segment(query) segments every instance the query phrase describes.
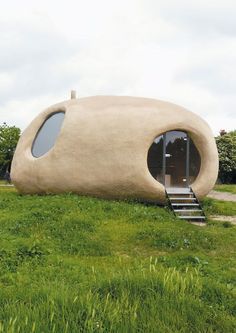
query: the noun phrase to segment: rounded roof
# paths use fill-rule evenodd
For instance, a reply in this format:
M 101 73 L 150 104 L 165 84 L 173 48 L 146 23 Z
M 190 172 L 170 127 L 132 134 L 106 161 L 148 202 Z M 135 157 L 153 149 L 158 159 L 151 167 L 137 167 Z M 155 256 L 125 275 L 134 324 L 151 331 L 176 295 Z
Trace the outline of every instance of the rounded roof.
M 165 191 L 164 186 L 154 179 L 149 172 L 147 164 L 147 156 L 149 148 L 156 137 L 168 131 L 175 130 L 186 131 L 194 142 L 201 156 L 201 168 L 198 176 L 192 185 L 193 189 L 198 197 L 206 195 L 214 185 L 218 172 L 218 155 L 213 135 L 207 123 L 197 115 L 175 104 L 154 99 L 124 96 L 94 96 L 78 99 L 72 99 L 51 106 L 37 116 L 26 129 L 20 139 L 13 159 L 11 176 L 17 188 L 22 192 L 28 193 L 49 192 L 72 192 L 107 197 L 133 197 L 164 202 L 165 198 Z M 65 111 L 65 119 L 55 145 L 49 152 L 37 159 L 32 156 L 31 149 L 33 141 L 40 127 L 49 116 L 58 111 Z

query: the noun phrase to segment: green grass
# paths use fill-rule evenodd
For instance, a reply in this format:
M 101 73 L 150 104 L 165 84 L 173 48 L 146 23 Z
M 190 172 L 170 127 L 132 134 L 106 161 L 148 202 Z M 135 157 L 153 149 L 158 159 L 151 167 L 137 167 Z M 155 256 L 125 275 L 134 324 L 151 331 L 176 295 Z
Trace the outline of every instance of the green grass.
M 220 185 L 215 185 L 214 190 L 222 192 L 228 192 L 234 194 L 236 194 L 236 184 L 224 184 Z
M 218 200 L 214 200 L 210 198 L 205 198 L 203 201 L 203 207 L 205 212 L 209 215 L 221 215 L 232 216 L 236 215 L 236 202 Z
M 201 332 L 235 332 L 236 326 L 236 228 L 217 222 L 210 221 L 206 228 L 201 228 L 176 219 L 168 209 L 131 202 L 109 201 L 83 197 L 71 194 L 44 196 L 19 196 L 13 188 L 0 188 L 0 332 L 35 332 L 39 333 L 54 332 L 115 332 L 153 332 L 180 333 Z M 219 207 L 217 202 L 207 198 L 204 202 L 208 215 L 217 210 L 224 215 L 228 210 L 233 213 L 233 207 Z
M 5 180 L 4 179 L 0 179 L 0 185 L 8 185 L 10 183 Z

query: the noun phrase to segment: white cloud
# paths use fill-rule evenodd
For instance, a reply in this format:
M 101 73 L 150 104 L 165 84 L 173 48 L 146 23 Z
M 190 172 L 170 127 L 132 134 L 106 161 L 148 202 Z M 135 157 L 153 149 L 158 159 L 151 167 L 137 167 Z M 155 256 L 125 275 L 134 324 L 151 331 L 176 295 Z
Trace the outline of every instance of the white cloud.
M 236 80 L 236 25 L 234 17 L 236 6 L 234 1 L 226 0 L 210 1 L 164 0 L 160 1 L 150 0 L 124 0 L 116 1 L 100 0 L 38 1 L 14 1 L 3 3 L 0 15 L 0 112 L 1 120 L 23 127 L 42 109 L 68 97 L 70 88 L 76 88 L 80 97 L 98 94 L 133 95 L 165 99 L 184 106 L 199 114 L 207 120 L 216 134 L 222 127 L 228 130 L 236 128 L 236 99 L 234 95 Z

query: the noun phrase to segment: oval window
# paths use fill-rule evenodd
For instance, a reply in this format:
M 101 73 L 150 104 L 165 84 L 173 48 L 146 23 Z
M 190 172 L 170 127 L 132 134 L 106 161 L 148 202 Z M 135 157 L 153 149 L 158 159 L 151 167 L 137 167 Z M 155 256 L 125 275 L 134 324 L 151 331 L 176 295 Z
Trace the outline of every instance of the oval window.
M 45 154 L 46 153 L 53 147 L 58 136 L 64 119 L 65 113 L 62 111 L 55 113 L 48 117 L 39 130 L 34 140 L 32 147 L 32 155 L 35 157 L 39 157 Z

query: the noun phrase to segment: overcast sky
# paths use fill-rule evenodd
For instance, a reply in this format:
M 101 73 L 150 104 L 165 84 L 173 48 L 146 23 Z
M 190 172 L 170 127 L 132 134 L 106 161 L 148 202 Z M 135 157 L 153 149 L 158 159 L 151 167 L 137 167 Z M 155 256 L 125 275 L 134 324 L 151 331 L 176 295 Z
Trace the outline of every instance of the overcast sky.
M 170 101 L 183 106 L 200 115 L 209 123 L 215 134 L 221 129 L 231 130 L 236 128 L 236 0 L 231 0 L 104 0 L 52 0 L 28 1 L 24 0 L 6 1 L 0 0 L 1 7 L 0 16 L 0 122 L 6 122 L 11 125 L 16 125 L 24 129 L 35 116 L 45 108 L 69 97 L 71 88 L 77 90 L 79 97 L 98 95 L 125 95 L 149 97 Z

